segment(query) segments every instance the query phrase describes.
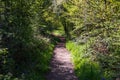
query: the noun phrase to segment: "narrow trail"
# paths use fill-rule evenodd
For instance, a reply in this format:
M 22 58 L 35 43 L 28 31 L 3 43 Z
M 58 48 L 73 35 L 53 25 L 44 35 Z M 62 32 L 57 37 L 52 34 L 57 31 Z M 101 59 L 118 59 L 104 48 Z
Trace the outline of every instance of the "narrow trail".
M 46 77 L 47 79 L 48 80 L 78 80 L 74 73 L 73 64 L 72 66 L 70 54 L 65 47 L 65 38 L 63 37 L 59 37 L 61 41 L 61 42 L 57 44 L 54 50 L 54 54 L 52 59 L 51 62 L 51 70 Z

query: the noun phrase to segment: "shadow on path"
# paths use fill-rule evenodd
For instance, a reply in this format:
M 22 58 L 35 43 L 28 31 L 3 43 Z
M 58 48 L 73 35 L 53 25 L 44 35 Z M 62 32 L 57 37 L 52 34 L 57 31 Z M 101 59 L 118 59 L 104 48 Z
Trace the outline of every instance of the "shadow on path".
M 59 37 L 61 42 L 57 44 L 54 50 L 54 54 L 52 59 L 51 62 L 51 71 L 47 74 L 46 78 L 48 79 L 46 80 L 78 80 L 74 73 L 74 71 L 73 66 L 70 59 L 70 55 L 66 48 L 65 47 L 65 38 L 63 37 Z

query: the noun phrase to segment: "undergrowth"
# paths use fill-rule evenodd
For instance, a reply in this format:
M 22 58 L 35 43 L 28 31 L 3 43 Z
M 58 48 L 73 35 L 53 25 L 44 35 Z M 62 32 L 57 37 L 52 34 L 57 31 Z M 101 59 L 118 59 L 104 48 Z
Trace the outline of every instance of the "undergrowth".
M 0 61 L 1 65 L 0 66 L 1 70 L 0 75 L 0 80 L 45 80 L 45 76 L 44 76 L 46 72 L 48 72 L 50 68 L 49 67 L 49 63 L 52 56 L 53 49 L 54 45 L 52 44 L 50 43 L 52 42 L 45 40 L 47 39 L 35 39 L 37 40 L 32 40 L 34 41 L 28 44 L 29 45 L 24 45 L 22 51 L 20 51 L 15 55 L 14 53 L 13 56 L 15 57 L 11 58 L 10 59 L 9 53 L 7 49 L 0 50 L 0 56 L 1 60 Z M 12 66 L 13 65 L 15 66 Z
M 101 48 L 101 43 L 97 42 L 90 44 L 92 43 L 87 42 L 83 44 L 79 44 L 78 42 L 68 41 L 70 42 L 67 42 L 66 46 L 69 51 L 71 51 L 72 60 L 74 64 L 75 72 L 79 79 L 82 80 L 99 80 L 103 79 L 108 80 L 115 80 L 115 78 L 119 77 L 119 64 L 120 66 L 119 62 L 120 60 L 118 56 L 120 55 L 115 54 L 116 52 L 111 51 L 111 47 L 109 48 L 108 46 L 108 50 L 106 49 L 104 49 L 104 51 L 98 49 L 104 48 L 103 47 L 105 48 L 103 45 Z M 118 54 L 119 51 L 118 48 L 116 48 Z M 111 46 L 110 44 L 109 46 Z M 105 45 L 105 42 L 104 43 Z
M 67 49 L 71 51 L 72 60 L 74 64 L 75 72 L 79 79 L 82 80 L 100 80 L 102 75 L 101 76 L 101 72 L 100 69 L 101 69 L 98 62 L 95 62 L 90 59 L 91 58 L 86 55 L 88 54 L 85 54 L 86 50 L 86 45 L 84 44 L 79 45 L 74 43 L 74 42 L 71 41 L 66 44 Z

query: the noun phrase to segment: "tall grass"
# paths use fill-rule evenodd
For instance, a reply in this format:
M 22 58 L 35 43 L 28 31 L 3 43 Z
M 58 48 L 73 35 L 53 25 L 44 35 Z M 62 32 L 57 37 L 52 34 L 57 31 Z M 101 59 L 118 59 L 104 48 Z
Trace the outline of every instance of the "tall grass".
M 101 69 L 98 62 L 95 62 L 90 59 L 90 57 L 86 57 L 86 55 L 87 55 L 85 51 L 86 51 L 86 44 L 79 44 L 79 45 L 71 41 L 66 44 L 67 49 L 71 52 L 72 60 L 74 64 L 75 72 L 79 79 L 82 80 L 100 80 L 101 78 L 101 70 L 100 72 Z

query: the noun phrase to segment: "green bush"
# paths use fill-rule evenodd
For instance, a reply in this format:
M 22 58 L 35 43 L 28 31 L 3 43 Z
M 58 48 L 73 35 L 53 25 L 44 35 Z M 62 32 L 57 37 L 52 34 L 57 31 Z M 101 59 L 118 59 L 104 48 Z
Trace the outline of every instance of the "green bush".
M 83 61 L 82 59 L 78 65 L 80 66 L 76 69 L 77 77 L 78 75 L 79 79 L 84 80 L 100 80 L 101 77 L 100 74 L 101 76 L 100 72 L 100 68 L 99 64 L 95 62 L 91 62 L 91 61 L 87 59 L 83 59 Z
M 7 54 L 8 56 L 7 52 L 8 53 L 7 49 L 0 49 L 0 73 L 6 72 L 4 71 L 7 66 L 6 63 L 7 65 Z
M 6 48 L 1 48 L 0 51 L 0 74 L 6 73 L 5 74 L 8 72 L 11 72 L 14 67 L 13 63 L 14 65 L 14 63 L 13 59 L 9 56 L 8 49 Z
M 26 71 L 25 69 L 26 72 L 28 70 L 28 74 L 26 76 L 26 80 L 44 80 L 44 75 L 49 69 L 49 63 L 52 56 L 53 48 L 53 43 L 52 45 L 49 41 L 42 39 L 37 41 L 36 41 L 32 43 L 31 48 L 30 46 L 28 50 L 29 56 L 29 62 L 28 60 L 29 64 L 28 63 L 29 67 L 28 66 Z
M 8 58 L 8 54 L 9 54 L 7 49 L 1 49 L 0 52 L 0 80 L 24 80 L 23 78 L 21 79 L 20 79 L 16 77 L 21 77 L 20 75 L 24 76 L 22 75 L 24 74 L 24 75 L 25 80 L 40 80 L 44 80 L 44 75 L 49 69 L 49 63 L 52 56 L 53 48 L 54 47 L 53 44 L 51 44 L 49 40 L 45 39 L 35 39 L 37 40 L 33 40 L 32 42 L 28 44 L 24 44 L 23 48 L 22 46 L 22 51 L 17 52 L 19 53 L 14 54 L 15 59 L 14 57 L 13 59 L 9 57 Z M 11 73 L 10 75 L 6 73 Z M 15 77 L 17 78 L 14 78 Z
M 10 73 L 5 74 L 7 75 L 0 74 L 0 80 L 24 80 L 24 78 L 23 77 L 19 78 L 15 77 Z
M 100 71 L 101 69 L 98 63 L 91 60 L 91 58 L 87 57 L 86 58 L 87 54 L 85 52 L 86 48 L 87 48 L 85 44 L 79 45 L 78 45 L 71 41 L 70 43 L 69 41 L 66 45 L 68 50 L 72 51 L 71 52 L 72 59 L 74 63 L 75 72 L 79 79 L 82 80 L 100 80 L 101 76 L 101 72 Z

